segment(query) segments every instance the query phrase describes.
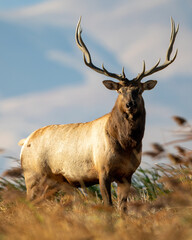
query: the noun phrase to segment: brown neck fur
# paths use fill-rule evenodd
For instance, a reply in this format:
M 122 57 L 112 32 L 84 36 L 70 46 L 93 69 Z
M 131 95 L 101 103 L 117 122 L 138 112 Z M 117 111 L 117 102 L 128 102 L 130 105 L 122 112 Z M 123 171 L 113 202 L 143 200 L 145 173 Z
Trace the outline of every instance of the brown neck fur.
M 142 98 L 142 103 L 138 108 L 136 113 L 132 114 L 128 114 L 124 111 L 123 110 L 122 104 L 120 98 L 118 97 L 114 107 L 113 108 L 110 114 L 110 116 L 106 126 L 106 131 L 110 138 L 110 140 L 115 147 L 116 148 L 121 149 L 125 151 L 128 151 L 133 148 L 141 144 L 142 139 L 144 134 L 145 124 L 145 111 L 144 102 Z

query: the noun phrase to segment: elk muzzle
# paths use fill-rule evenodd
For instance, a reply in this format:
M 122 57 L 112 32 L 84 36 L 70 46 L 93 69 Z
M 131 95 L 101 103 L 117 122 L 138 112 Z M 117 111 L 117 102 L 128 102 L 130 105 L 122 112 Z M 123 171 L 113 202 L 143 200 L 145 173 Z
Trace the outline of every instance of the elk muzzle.
M 137 101 L 138 95 L 137 91 L 133 90 L 135 91 L 131 91 L 128 95 L 128 97 L 127 101 L 126 106 L 128 110 L 132 110 L 137 108 Z

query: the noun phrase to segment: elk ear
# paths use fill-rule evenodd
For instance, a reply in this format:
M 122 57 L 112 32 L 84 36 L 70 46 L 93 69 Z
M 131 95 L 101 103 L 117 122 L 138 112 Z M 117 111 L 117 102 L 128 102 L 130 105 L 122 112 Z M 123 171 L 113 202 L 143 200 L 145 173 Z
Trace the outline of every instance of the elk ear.
M 150 80 L 148 81 L 144 83 L 143 82 L 143 86 L 144 90 L 150 90 L 154 88 L 157 83 L 157 81 L 155 80 Z
M 122 86 L 120 84 L 110 80 L 104 80 L 103 83 L 107 89 L 112 90 L 120 90 L 118 89 Z

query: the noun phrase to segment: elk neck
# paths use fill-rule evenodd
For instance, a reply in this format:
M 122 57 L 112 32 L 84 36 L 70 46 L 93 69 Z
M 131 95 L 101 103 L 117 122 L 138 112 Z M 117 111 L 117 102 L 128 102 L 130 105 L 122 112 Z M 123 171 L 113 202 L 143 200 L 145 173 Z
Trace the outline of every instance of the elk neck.
M 127 113 L 127 112 L 123 110 L 123 104 L 120 98 L 120 96 L 119 95 L 114 106 L 110 114 L 109 113 L 109 118 L 106 125 L 106 132 L 109 137 L 109 139 L 113 146 L 119 150 L 129 151 L 134 148 L 141 144 L 142 139 L 144 134 L 145 126 L 145 114 L 146 116 L 144 102 L 143 98 L 141 99 L 141 103 L 137 108 L 136 112 L 134 113 Z

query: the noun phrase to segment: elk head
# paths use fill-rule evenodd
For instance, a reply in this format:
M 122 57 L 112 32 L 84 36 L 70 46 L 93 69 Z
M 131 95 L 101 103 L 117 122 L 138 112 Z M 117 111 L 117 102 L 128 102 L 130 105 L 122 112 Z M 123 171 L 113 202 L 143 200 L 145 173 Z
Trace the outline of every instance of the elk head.
M 102 64 L 102 68 L 98 68 L 92 63 L 91 56 L 85 44 L 82 39 L 81 35 L 82 31 L 80 25 L 81 17 L 77 25 L 76 32 L 76 42 L 78 46 L 83 53 L 84 59 L 85 64 L 92 69 L 97 72 L 105 75 L 109 77 L 117 79 L 120 82 L 116 82 L 109 80 L 102 81 L 105 87 L 111 90 L 116 90 L 119 94 L 121 99 L 121 103 L 123 103 L 124 108 L 124 112 L 132 112 L 136 111 L 138 106 L 141 105 L 142 100 L 142 93 L 146 90 L 150 90 L 154 88 L 157 83 L 157 80 L 149 80 L 143 83 L 141 81 L 143 78 L 148 76 L 165 68 L 172 63 L 175 59 L 177 55 L 178 49 L 173 58 L 170 58 L 175 40 L 177 34 L 179 29 L 179 24 L 175 30 L 175 23 L 171 17 L 171 29 L 172 29 L 171 33 L 170 42 L 164 63 L 160 65 L 160 58 L 157 62 L 150 70 L 146 70 L 145 61 L 143 61 L 143 68 L 142 72 L 137 75 L 134 79 L 130 80 L 125 76 L 124 66 L 122 70 L 122 74 L 117 74 L 109 72 Z

